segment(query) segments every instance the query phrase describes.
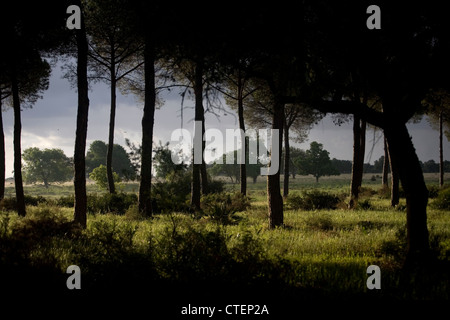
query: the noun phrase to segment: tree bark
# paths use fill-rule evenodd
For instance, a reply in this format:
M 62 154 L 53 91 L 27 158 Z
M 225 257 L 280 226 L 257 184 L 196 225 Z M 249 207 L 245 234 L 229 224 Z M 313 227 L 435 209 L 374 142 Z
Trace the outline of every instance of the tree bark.
M 156 101 L 155 80 L 155 69 L 154 65 L 155 61 L 155 50 L 152 42 L 147 35 L 145 40 L 144 59 L 145 87 L 145 98 L 142 122 L 142 135 L 141 172 L 139 194 L 139 211 L 147 217 L 152 217 L 151 189 L 152 169 L 152 149 L 153 139 L 154 117 Z
M 284 171 L 283 192 L 283 197 L 287 197 L 289 193 L 289 189 L 290 159 L 290 152 L 289 131 L 289 127 L 287 124 L 286 118 L 283 113 L 284 131 L 284 147 L 285 151 L 284 158 Z
M 267 187 L 269 222 L 269 227 L 273 229 L 278 226 L 282 226 L 284 222 L 283 203 L 283 199 L 281 195 L 280 180 L 280 169 L 275 174 L 267 176 Z M 274 106 L 273 113 L 272 129 L 279 129 L 278 145 L 273 142 L 272 145 L 279 148 L 279 152 L 278 163 L 281 164 L 281 149 L 283 138 L 283 124 L 284 104 L 285 103 L 275 102 Z
M 242 78 L 239 70 L 238 81 L 238 86 L 237 91 L 238 89 L 238 113 L 239 127 L 244 133 L 243 137 L 241 137 L 242 149 L 245 159 L 244 163 L 240 163 L 240 191 L 242 195 L 246 195 L 247 187 L 247 182 L 246 163 L 247 159 L 246 155 L 248 151 L 248 145 L 247 140 L 245 137 L 245 124 L 244 120 L 243 99 L 243 87 Z
M 384 158 L 383 165 L 382 180 L 382 184 L 383 188 L 387 188 L 388 184 L 388 173 L 390 164 L 389 159 L 388 147 L 387 146 L 386 138 L 384 136 L 383 142 L 384 140 Z
M 200 57 L 195 63 L 194 85 L 195 103 L 195 122 L 200 121 L 202 126 L 201 131 L 201 137 L 196 136 L 199 132 L 194 132 L 194 149 L 195 147 L 195 141 L 200 140 L 202 145 L 201 156 L 201 163 L 193 163 L 193 172 L 191 190 L 191 206 L 196 210 L 200 209 L 200 203 L 201 191 L 204 194 L 208 192 L 208 186 L 206 172 L 206 165 L 204 161 L 204 153 L 205 143 L 203 139 L 205 128 L 204 119 L 203 96 L 203 62 Z
M 349 206 L 350 209 L 354 207 L 359 196 L 359 191 L 361 186 L 363 173 L 364 152 L 363 145 L 363 141 L 365 146 L 365 138 L 363 139 L 362 136 L 365 135 L 365 129 L 363 133 L 361 126 L 361 121 L 360 116 L 354 115 L 353 132 L 353 140 L 354 138 L 353 151 L 352 176 L 351 181 L 351 192 Z
M 114 50 L 111 50 L 111 63 L 110 72 L 111 80 L 110 97 L 111 101 L 110 110 L 109 133 L 106 164 L 107 172 L 108 189 L 111 194 L 115 194 L 115 187 L 113 174 L 112 161 L 114 141 L 115 116 L 116 112 L 116 80 L 114 58 L 115 60 L 114 54 Z
M 385 135 L 389 148 L 390 160 L 393 166 L 397 171 L 405 192 L 407 208 L 407 259 L 406 264 L 413 262 L 426 262 L 429 252 L 429 235 L 427 227 L 427 213 L 428 193 L 419 160 L 416 153 L 405 123 L 399 121 L 391 120 L 384 128 Z
M 2 113 L 1 88 L 0 90 L 0 199 L 1 201 L 4 197 L 5 189 L 5 144 L 4 133 L 3 122 Z
M 82 16 L 81 29 L 76 30 L 77 54 L 77 76 L 78 98 L 77 123 L 74 153 L 74 183 L 75 195 L 74 222 L 85 228 L 87 221 L 87 201 L 86 188 L 85 155 L 88 121 L 89 102 L 88 93 L 87 66 L 88 47 L 85 30 L 83 17 Z M 77 5 L 81 5 L 79 1 Z
M 443 112 L 442 110 L 439 114 L 439 172 L 440 170 L 439 179 L 439 183 L 440 187 L 443 187 L 444 183 L 444 168 L 443 149 Z
M 14 142 L 13 140 L 14 148 L 14 171 L 15 185 L 18 216 L 25 216 L 26 214 L 22 175 L 21 154 L 21 112 L 19 92 L 17 80 L 14 70 L 12 78 L 12 93 L 13 99 L 14 121 Z
M 391 150 L 388 143 L 388 151 L 390 167 L 391 175 L 391 207 L 396 207 L 399 203 L 399 186 L 400 180 L 397 167 L 397 163 L 392 161 Z

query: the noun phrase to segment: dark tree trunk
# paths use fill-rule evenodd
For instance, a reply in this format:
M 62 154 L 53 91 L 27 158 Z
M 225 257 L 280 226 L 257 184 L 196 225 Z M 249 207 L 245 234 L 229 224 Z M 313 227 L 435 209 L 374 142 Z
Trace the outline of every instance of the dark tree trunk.
M 110 71 L 111 81 L 110 96 L 111 102 L 110 110 L 109 133 L 106 164 L 107 172 L 108 189 L 111 194 L 115 194 L 115 187 L 113 174 L 112 161 L 114 142 L 115 115 L 116 113 L 116 80 L 114 59 L 114 50 L 112 50 L 111 55 L 111 62 L 112 60 Z
M 427 213 L 428 193 L 419 160 L 416 153 L 410 136 L 406 126 L 403 122 L 391 120 L 384 128 L 385 135 L 388 144 L 391 164 L 398 174 L 405 192 L 407 208 L 407 264 L 413 262 L 425 262 L 428 257 L 429 251 L 429 235 L 427 227 Z
M 397 163 L 396 163 L 392 161 L 391 150 L 391 149 L 388 143 L 388 151 L 390 167 L 391 175 L 391 207 L 396 207 L 399 203 L 399 196 L 400 198 L 399 191 L 400 178 L 399 176 L 397 167 Z
M 388 147 L 387 146 L 386 138 L 383 139 L 384 143 L 384 158 L 383 165 L 382 180 L 382 184 L 383 188 L 387 188 L 388 186 L 388 176 L 390 164 L 389 159 Z
M 1 88 L 0 90 L 0 199 L 1 201 L 4 197 L 5 189 L 5 144 L 4 133 L 3 124 L 2 113 Z
M 206 172 L 206 166 L 204 160 L 204 154 L 205 142 L 203 141 L 203 137 L 205 129 L 204 119 L 203 96 L 203 62 L 200 57 L 195 65 L 194 85 L 195 103 L 195 121 L 201 121 L 201 135 L 199 138 L 200 130 L 196 129 L 194 135 L 194 149 L 196 144 L 195 141 L 201 141 L 201 163 L 193 163 L 193 172 L 191 190 L 191 206 L 196 210 L 200 209 L 200 203 L 201 191 L 204 194 L 208 192 L 208 186 Z M 199 150 L 194 150 L 194 154 L 198 151 Z M 194 156 L 194 161 L 197 158 Z
M 87 201 L 86 188 L 85 157 L 86 141 L 88 125 L 88 117 L 89 105 L 87 71 L 87 61 L 88 47 L 85 30 L 83 18 L 82 19 L 81 29 L 75 31 L 76 35 L 77 49 L 78 53 L 77 60 L 77 76 L 78 98 L 77 123 L 74 153 L 74 183 L 75 195 L 74 222 L 85 228 L 87 220 Z
M 144 59 L 145 87 L 145 98 L 142 122 L 141 172 L 139 194 L 139 211 L 147 217 L 152 217 L 151 191 L 152 167 L 152 149 L 153 137 L 154 119 L 156 99 L 155 82 L 155 69 L 154 65 L 155 61 L 155 53 L 153 44 L 147 35 L 145 40 Z
M 289 193 L 289 189 L 290 159 L 290 151 L 289 132 L 289 128 L 287 124 L 285 116 L 283 116 L 284 126 L 284 147 L 285 151 L 284 158 L 284 171 L 283 192 L 283 197 L 287 197 Z
M 280 180 L 280 169 L 275 174 L 267 176 L 267 187 L 269 222 L 269 227 L 274 228 L 278 226 L 282 226 L 284 222 L 283 203 L 283 199 L 281 195 Z M 279 129 L 278 145 L 273 141 L 272 143 L 273 147 L 279 148 L 278 163 L 281 164 L 281 149 L 283 138 L 283 124 L 284 104 L 277 101 L 274 105 L 273 114 L 272 129 Z
M 19 92 L 17 80 L 14 74 L 12 80 L 12 93 L 13 99 L 14 121 L 14 142 L 13 140 L 14 148 L 14 170 L 15 186 L 16 194 L 17 208 L 19 216 L 25 216 L 26 214 L 22 175 L 21 154 L 21 112 Z
M 362 138 L 363 134 L 365 137 L 365 127 L 363 132 L 361 125 L 361 119 L 354 114 L 353 133 L 354 142 L 353 147 L 353 161 L 352 166 L 351 191 L 349 206 L 350 209 L 354 207 L 359 196 L 359 191 L 361 186 L 363 173 L 364 152 L 363 143 L 365 146 L 365 138 Z
M 243 85 L 241 76 L 239 71 L 238 80 L 238 111 L 239 127 L 244 134 L 241 138 L 242 147 L 242 151 L 244 156 L 245 161 L 240 164 L 240 191 L 242 195 L 246 195 L 247 187 L 247 182 L 246 163 L 247 159 L 246 155 L 248 150 L 248 145 L 246 137 L 245 139 L 245 124 L 244 120 L 243 99 Z
M 440 174 L 439 177 L 439 183 L 440 187 L 443 187 L 444 183 L 444 168 L 443 149 L 443 111 L 441 111 L 439 115 L 439 170 Z

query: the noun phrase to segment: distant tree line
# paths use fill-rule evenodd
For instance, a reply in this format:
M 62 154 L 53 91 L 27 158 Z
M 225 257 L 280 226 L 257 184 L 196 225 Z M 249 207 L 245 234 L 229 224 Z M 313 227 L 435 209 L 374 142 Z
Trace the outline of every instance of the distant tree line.
M 331 161 L 334 167 L 342 174 L 350 174 L 352 171 L 352 160 L 341 160 L 334 158 Z M 385 156 L 381 156 L 378 160 L 375 160 L 373 164 L 368 163 L 364 163 L 364 173 L 383 173 L 384 157 Z M 425 162 L 420 161 L 421 167 L 424 173 L 440 173 L 440 164 L 431 159 Z M 450 161 L 446 160 L 443 162 L 444 168 L 444 172 L 450 172 Z

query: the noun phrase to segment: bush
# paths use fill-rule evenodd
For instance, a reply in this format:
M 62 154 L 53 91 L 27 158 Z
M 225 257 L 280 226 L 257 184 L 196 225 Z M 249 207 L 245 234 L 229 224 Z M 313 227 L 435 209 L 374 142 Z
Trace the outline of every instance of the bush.
M 138 199 L 136 194 L 132 193 L 122 193 L 112 194 L 108 193 L 103 195 L 91 194 L 87 196 L 87 208 L 89 213 L 112 213 L 121 215 L 125 213 L 131 205 L 136 204 Z
M 188 172 L 172 172 L 166 177 L 165 181 L 157 182 L 152 185 L 152 190 L 151 194 L 152 202 L 152 210 L 154 213 L 183 212 L 189 212 L 189 206 L 188 202 L 191 189 L 191 174 Z
M 328 193 L 316 190 L 308 192 L 303 192 L 302 195 L 292 195 L 288 196 L 286 204 L 292 209 L 295 210 L 308 210 L 331 209 L 336 209 L 336 208 L 340 201 L 340 197 Z
M 101 189 L 108 190 L 108 188 L 107 167 L 101 164 L 101 165 L 96 168 L 93 169 L 91 173 L 89 173 L 89 178 L 95 182 Z M 115 187 L 117 188 L 121 187 L 119 183 L 121 180 L 119 176 L 116 172 L 113 172 L 113 178 Z
M 227 224 L 232 223 L 236 220 L 235 213 L 246 210 L 250 205 L 249 198 L 245 196 L 240 193 L 213 193 L 202 196 L 201 201 L 201 206 L 203 213 L 214 221 L 218 222 L 222 224 Z
M 210 194 L 211 193 L 220 193 L 224 191 L 224 187 L 225 183 L 221 180 L 217 180 L 211 179 L 208 182 L 208 186 Z
M 437 209 L 446 210 L 450 209 L 450 188 L 446 188 L 439 191 L 437 198 L 433 201 L 432 206 L 432 207 Z
M 66 196 L 63 196 L 57 199 L 56 201 L 56 205 L 62 207 L 73 208 L 74 206 L 75 199 L 74 195 L 70 195 Z
M 2 210 L 9 211 L 13 211 L 17 210 L 17 202 L 15 197 L 11 197 L 9 198 L 5 198 L 0 201 L 0 209 Z M 40 204 L 46 204 L 50 202 L 42 196 L 35 196 L 25 195 L 24 198 L 25 205 L 30 206 L 37 206 Z

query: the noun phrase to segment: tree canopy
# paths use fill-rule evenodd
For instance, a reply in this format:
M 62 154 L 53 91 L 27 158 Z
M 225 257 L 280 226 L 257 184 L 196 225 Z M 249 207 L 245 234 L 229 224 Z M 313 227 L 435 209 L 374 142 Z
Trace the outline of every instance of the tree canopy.
M 127 152 L 122 146 L 118 144 L 114 144 L 114 150 L 112 162 L 112 166 L 114 170 L 119 176 L 121 178 L 127 180 L 134 180 L 136 175 L 135 169 L 130 160 Z M 87 173 L 91 173 L 94 169 L 102 165 L 106 166 L 107 145 L 104 141 L 96 140 L 91 143 L 86 156 L 86 167 Z
M 23 168 L 24 172 L 24 180 L 28 183 L 43 182 L 47 189 L 51 182 L 64 182 L 73 178 L 73 171 L 71 161 L 64 153 L 61 149 L 53 148 L 55 149 L 41 149 L 34 147 L 32 148 L 25 149 L 22 155 L 25 164 Z
M 296 159 L 295 163 L 299 169 L 299 173 L 305 175 L 311 174 L 316 178 L 316 182 L 318 182 L 320 177 L 325 176 L 335 175 L 339 175 L 339 171 L 333 166 L 329 156 L 329 152 L 323 149 L 323 145 L 317 142 L 313 141 L 310 145 L 310 149 L 306 150 L 304 157 L 300 157 Z

